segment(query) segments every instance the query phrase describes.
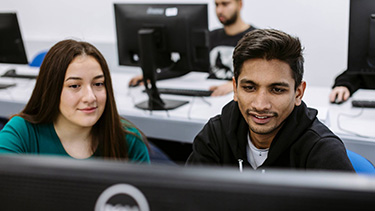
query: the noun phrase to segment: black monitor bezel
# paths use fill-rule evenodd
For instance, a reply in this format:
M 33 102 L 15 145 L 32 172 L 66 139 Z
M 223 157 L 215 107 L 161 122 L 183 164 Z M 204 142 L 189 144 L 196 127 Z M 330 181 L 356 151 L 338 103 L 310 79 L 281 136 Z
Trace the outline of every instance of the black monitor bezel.
M 126 184 L 137 188 L 147 200 L 151 210 L 279 210 L 358 210 L 372 210 L 375 206 L 375 178 L 362 176 L 351 173 L 314 171 L 278 170 L 256 171 L 244 169 L 242 173 L 236 168 L 193 167 L 130 164 L 123 161 L 111 161 L 98 159 L 80 160 L 65 157 L 30 155 L 1 155 L 0 160 L 0 202 L 3 209 L 21 210 L 25 208 L 32 208 L 38 210 L 93 210 L 101 194 L 110 187 L 119 184 Z
M 368 74 L 372 75 L 375 74 L 375 51 L 372 56 L 373 58 L 370 57 L 369 49 L 373 44 L 372 48 L 375 48 L 375 38 L 370 42 L 370 24 L 374 26 L 375 28 L 375 21 L 371 24 L 371 14 L 375 14 L 375 1 L 371 0 L 350 0 L 349 31 L 348 60 L 347 62 L 348 74 Z
M 156 86 L 157 75 L 161 75 L 156 72 L 162 72 L 169 76 L 164 78 L 178 77 L 192 71 L 201 71 L 208 72 L 210 65 L 209 55 L 208 8 L 207 4 L 133 4 L 115 3 L 114 7 L 119 65 L 140 66 L 143 73 L 143 82 L 149 98 L 147 101 L 136 104 L 135 107 L 145 110 L 168 110 L 177 108 L 188 103 L 186 100 L 162 100 Z M 173 53 L 178 53 L 179 57 L 175 62 L 172 58 Z
M 153 28 L 158 27 L 162 31 L 166 31 L 160 38 L 163 44 L 160 48 L 155 49 L 161 54 L 165 51 L 169 50 L 170 48 L 175 51 L 182 51 L 186 52 L 186 58 L 182 58 L 185 60 L 182 65 L 178 67 L 183 70 L 204 72 L 208 71 L 210 66 L 209 59 L 209 50 L 208 9 L 208 4 L 184 4 L 172 3 L 168 4 L 156 3 L 114 3 L 114 10 L 116 34 L 116 41 L 119 65 L 128 66 L 139 66 L 141 65 L 139 61 L 135 61 L 129 53 L 130 51 L 139 55 L 140 53 L 139 45 L 137 40 L 138 36 L 134 33 L 131 34 L 126 31 L 129 30 L 133 31 L 137 28 Z M 145 12 L 149 8 L 158 8 L 162 9 L 177 8 L 179 12 L 177 16 L 168 17 L 164 16 L 155 16 L 154 20 L 149 18 L 150 16 L 146 15 Z M 166 28 L 178 23 L 178 26 L 189 27 L 194 27 L 193 30 L 188 33 L 181 36 L 173 36 L 179 33 Z M 194 46 L 201 46 L 206 47 L 207 51 L 200 58 L 195 51 Z M 200 32 L 195 32 L 197 27 L 205 29 L 204 30 L 201 41 L 196 41 L 193 36 Z M 163 55 L 157 55 L 157 60 L 168 59 L 163 53 Z M 158 65 L 158 68 L 168 67 L 171 64 L 166 63 Z M 190 17 L 189 13 L 194 12 L 200 15 L 197 17 Z M 142 26 L 136 26 L 140 23 L 134 23 L 135 20 L 142 21 Z M 135 11 L 141 11 L 130 14 L 126 14 L 126 11 L 134 12 Z M 178 39 L 171 40 L 174 43 L 169 43 L 172 37 L 177 37 Z M 185 18 L 189 15 L 189 19 Z M 184 40 L 187 42 L 180 42 Z M 162 21 L 168 21 L 165 23 Z
M 0 12 L 0 22 L 2 18 L 4 21 L 8 21 L 9 26 L 7 29 L 11 31 L 13 36 L 9 39 L 9 32 L 7 35 L 8 37 L 3 37 L 3 39 L 8 39 L 6 42 L 9 45 L 15 44 L 11 47 L 18 50 L 12 51 L 7 50 L 9 49 L 4 49 L 4 57 L 2 58 L 0 54 L 0 63 L 15 64 L 28 64 L 28 61 L 26 52 L 24 44 L 20 27 L 16 12 Z M 0 40 L 1 38 L 2 34 L 0 32 Z M 7 48 L 9 47 L 8 45 Z

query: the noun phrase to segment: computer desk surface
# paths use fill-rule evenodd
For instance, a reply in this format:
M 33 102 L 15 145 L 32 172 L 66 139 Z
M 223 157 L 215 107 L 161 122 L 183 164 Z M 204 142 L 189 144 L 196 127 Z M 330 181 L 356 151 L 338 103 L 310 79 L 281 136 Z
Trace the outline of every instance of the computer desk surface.
M 138 109 L 134 105 L 140 102 L 147 100 L 148 96 L 143 92 L 144 86 L 132 88 L 128 88 L 128 82 L 133 75 L 123 73 L 113 73 L 112 77 L 116 100 L 119 112 L 123 116 L 139 127 L 147 136 L 160 139 L 176 141 L 188 143 L 192 143 L 195 136 L 203 127 L 210 117 L 220 114 L 222 107 L 233 98 L 232 94 L 220 97 L 195 97 L 171 95 L 161 95 L 161 99 L 168 99 L 187 100 L 189 103 L 175 109 L 166 111 L 151 111 Z M 224 83 L 224 81 L 218 80 L 206 80 L 207 73 L 190 73 L 177 79 L 162 80 L 157 82 L 157 87 L 170 88 L 174 87 L 183 88 L 207 89 L 213 85 L 218 85 Z
M 162 99 L 178 99 L 190 101 L 189 103 L 173 110 L 165 111 L 149 111 L 136 108 L 135 104 L 148 99 L 147 95 L 142 92 L 144 88 L 143 86 L 132 88 L 128 88 L 128 81 L 135 75 L 125 72 L 115 71 L 111 73 L 117 106 L 120 115 L 134 123 L 138 127 L 149 137 L 166 140 L 175 141 L 186 143 L 192 143 L 195 137 L 207 122 L 210 118 L 220 114 L 223 106 L 233 99 L 233 93 L 219 97 L 196 97 L 169 95 L 162 95 Z M 355 94 L 349 101 L 339 105 L 329 103 L 328 98 L 331 87 L 321 87 L 307 86 L 303 99 L 308 106 L 318 110 L 318 118 L 323 122 L 335 133 L 342 138 L 349 149 L 363 155 L 375 164 L 375 132 L 374 128 L 375 122 L 375 109 L 367 108 L 363 109 L 359 108 L 354 108 L 350 105 L 352 99 L 368 98 L 375 95 L 375 90 L 359 90 Z M 18 85 L 9 88 L 0 90 L 0 116 L 8 117 L 21 111 L 31 95 L 33 88 L 35 84 L 35 80 L 25 79 L 5 79 Z M 168 88 L 173 87 L 205 89 L 213 85 L 218 85 L 224 83 L 223 81 L 206 79 L 207 74 L 192 72 L 180 78 L 158 81 L 156 86 Z M 359 117 L 349 117 L 359 115 Z
M 327 121 L 326 123 L 334 133 L 340 137 L 344 142 L 346 147 L 350 150 L 358 153 L 362 155 L 369 160 L 375 165 L 375 108 L 361 108 L 353 107 L 351 101 L 354 100 L 368 100 L 375 99 L 375 90 L 365 90 L 361 89 L 356 92 L 353 95 L 349 100 L 339 105 L 335 104 L 330 104 L 329 109 Z

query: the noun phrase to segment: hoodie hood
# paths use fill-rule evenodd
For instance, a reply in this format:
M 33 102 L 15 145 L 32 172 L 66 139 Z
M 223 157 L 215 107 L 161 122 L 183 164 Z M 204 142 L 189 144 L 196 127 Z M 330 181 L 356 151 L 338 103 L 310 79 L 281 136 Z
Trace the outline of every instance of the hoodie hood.
M 303 101 L 300 106 L 296 106 L 292 112 L 285 121 L 283 126 L 273 140 L 270 147 L 268 157 L 263 165 L 267 165 L 272 163 L 286 150 L 298 139 L 313 122 L 317 114 L 317 110 L 308 108 Z M 239 109 L 237 102 L 232 101 L 222 108 L 222 114 L 221 123 L 225 129 L 225 134 L 228 141 L 232 143 L 228 144 L 231 146 L 233 154 L 238 156 L 238 159 L 247 160 L 246 148 L 247 146 L 247 135 L 249 130 L 248 126 Z

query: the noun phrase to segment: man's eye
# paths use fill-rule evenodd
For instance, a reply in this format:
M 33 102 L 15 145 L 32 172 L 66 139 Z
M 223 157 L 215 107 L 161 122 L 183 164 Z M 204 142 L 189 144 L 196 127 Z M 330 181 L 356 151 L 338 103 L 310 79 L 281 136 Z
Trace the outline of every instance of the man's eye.
M 273 88 L 273 91 L 276 93 L 282 93 L 286 91 L 285 89 L 281 88 Z
M 243 89 L 246 91 L 252 91 L 256 88 L 253 86 L 243 86 Z

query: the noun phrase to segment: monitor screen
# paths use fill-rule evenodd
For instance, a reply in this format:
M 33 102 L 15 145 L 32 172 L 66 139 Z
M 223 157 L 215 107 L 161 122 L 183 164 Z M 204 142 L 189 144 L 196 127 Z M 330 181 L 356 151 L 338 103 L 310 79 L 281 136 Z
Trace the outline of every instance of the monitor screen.
M 0 63 L 19 64 L 28 64 L 28 62 L 21 34 L 20 28 L 18 22 L 16 13 L 0 13 Z
M 163 72 L 167 71 L 171 76 L 176 77 L 187 73 L 191 71 L 202 71 L 207 72 L 210 65 L 209 61 L 208 24 L 207 4 L 114 4 L 119 65 L 141 66 L 143 74 L 143 80 L 149 99 L 145 106 L 141 105 L 138 107 L 149 110 L 162 110 L 175 108 L 185 103 L 173 102 L 161 100 L 155 84 L 156 79 L 155 72 L 159 71 Z
M 140 210 L 144 211 L 173 210 L 265 210 L 269 211 L 290 210 L 374 210 L 375 204 L 375 178 L 362 176 L 351 173 L 292 171 L 246 171 L 240 172 L 236 169 L 205 167 L 188 167 L 159 165 L 138 165 L 115 161 L 93 160 L 77 160 L 69 158 L 25 155 L 1 155 L 0 160 L 0 202 L 2 210 Z
M 348 63 L 348 71 L 352 73 L 371 74 L 375 74 L 375 0 L 350 0 L 350 11 L 349 34 Z
M 154 41 L 155 45 L 155 54 L 157 68 L 165 68 L 174 65 L 173 70 L 178 71 L 207 71 L 209 67 L 208 46 L 208 29 L 207 4 L 114 4 L 117 37 L 118 57 L 120 65 L 137 66 L 141 66 L 141 52 L 139 37 L 140 30 L 149 29 L 155 29 Z

